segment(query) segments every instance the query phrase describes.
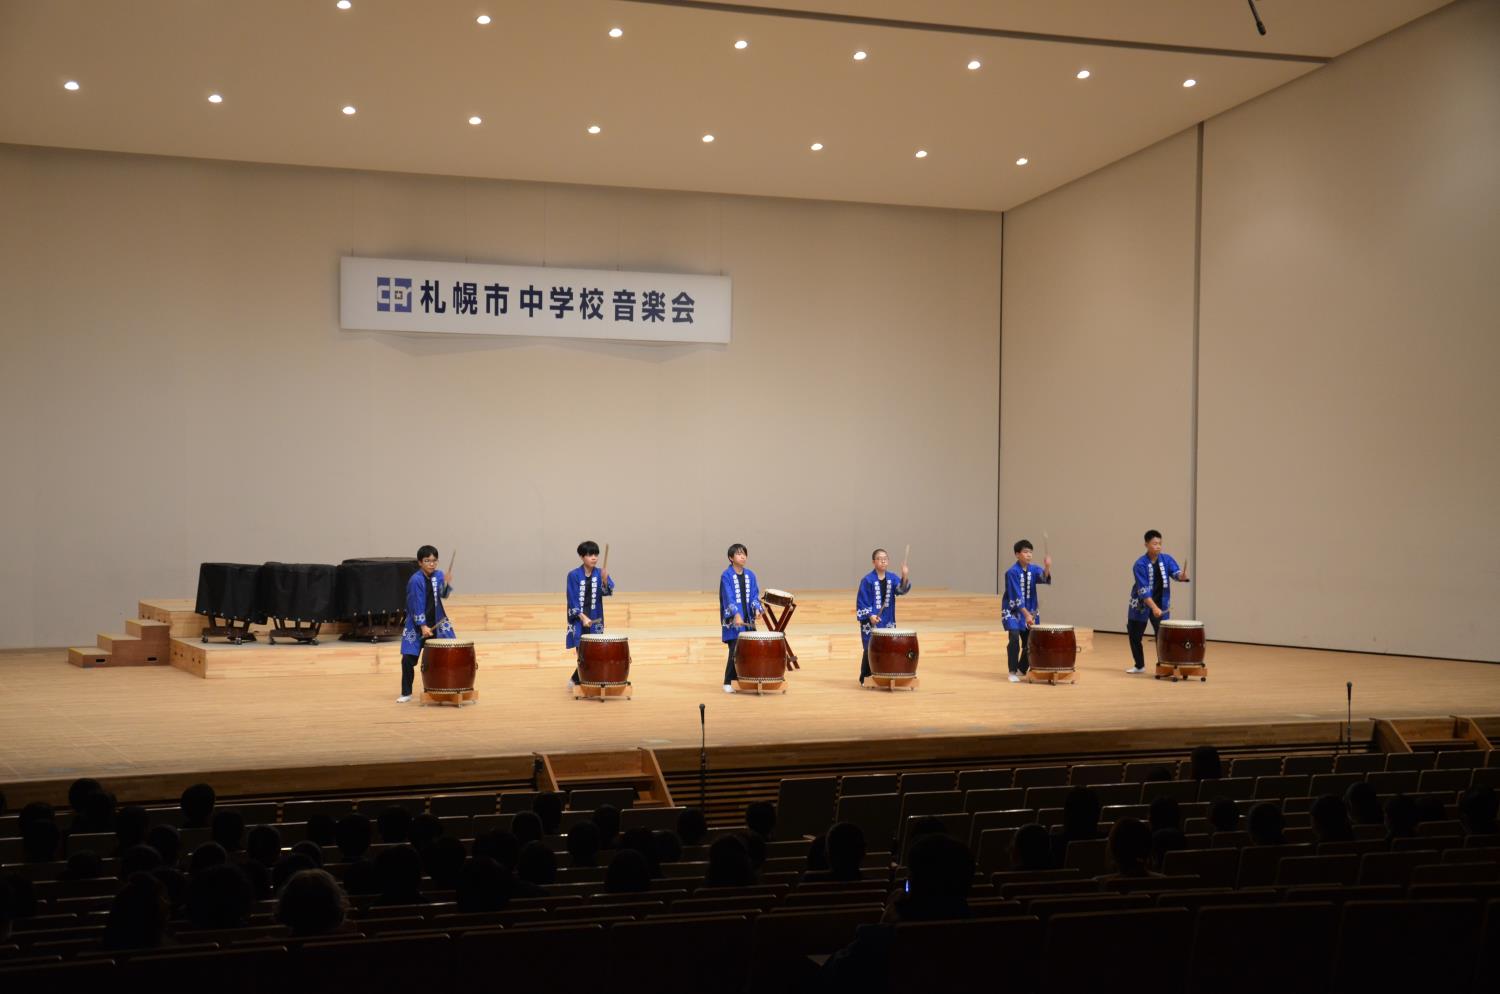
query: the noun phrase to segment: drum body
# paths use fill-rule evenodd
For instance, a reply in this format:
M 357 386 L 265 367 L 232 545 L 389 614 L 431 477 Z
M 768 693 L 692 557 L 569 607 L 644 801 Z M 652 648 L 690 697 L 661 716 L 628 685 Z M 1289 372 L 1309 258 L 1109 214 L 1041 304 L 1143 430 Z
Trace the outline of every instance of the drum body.
M 578 669 L 579 683 L 589 685 L 628 685 L 631 658 L 627 636 L 610 634 L 583 634 L 579 640 L 580 658 Z
M 261 565 L 227 563 L 201 563 L 194 612 L 210 617 L 250 623 L 264 624 L 268 618 L 259 598 L 260 576 L 262 569 Z
M 868 649 L 870 670 L 872 675 L 882 677 L 910 677 L 915 676 L 919 660 L 919 647 L 917 634 L 914 630 L 887 628 L 872 629 Z
M 1202 666 L 1205 660 L 1205 628 L 1202 622 L 1191 620 L 1167 620 L 1161 622 L 1156 641 L 1159 662 L 1176 666 Z
M 735 653 L 735 668 L 738 679 L 745 681 L 776 681 L 785 679 L 787 661 L 785 637 L 783 633 L 772 631 L 744 631 L 739 633 Z
M 1054 671 L 1075 671 L 1077 647 L 1074 627 L 1069 625 L 1039 624 L 1031 626 L 1028 645 L 1029 666 L 1031 670 Z
M 424 690 L 428 693 L 459 693 L 473 691 L 477 668 L 474 642 L 455 639 L 433 639 L 426 640 L 423 649 L 421 669 Z
M 290 564 L 275 562 L 266 562 L 259 573 L 259 606 L 272 618 L 298 621 L 323 623 L 333 621 L 336 616 L 335 607 L 336 567 L 325 564 Z

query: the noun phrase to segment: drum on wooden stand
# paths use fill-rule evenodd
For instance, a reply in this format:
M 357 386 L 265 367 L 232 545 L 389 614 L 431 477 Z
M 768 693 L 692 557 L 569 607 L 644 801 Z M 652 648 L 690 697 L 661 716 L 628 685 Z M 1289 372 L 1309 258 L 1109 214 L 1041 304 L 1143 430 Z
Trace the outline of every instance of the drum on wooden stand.
M 1206 681 L 1206 650 L 1205 627 L 1202 622 L 1194 620 L 1169 620 L 1161 621 L 1156 638 L 1157 658 L 1155 677 L 1159 679 L 1165 676 L 1174 682 L 1196 677 L 1202 682 Z
M 735 654 L 736 679 L 732 684 L 737 691 L 759 694 L 774 693 L 785 693 L 788 656 L 784 634 L 779 631 L 742 631 L 737 636 Z
M 1030 629 L 1027 652 L 1029 661 L 1028 682 L 1055 684 L 1076 682 L 1076 657 L 1079 651 L 1074 627 L 1070 625 L 1052 624 L 1035 624 Z
M 918 687 L 917 669 L 920 657 L 918 637 L 914 630 L 891 628 L 873 628 L 870 633 L 868 652 L 870 671 L 869 682 L 875 688 L 893 691 L 897 689 L 914 690 Z
M 631 683 L 629 678 L 631 659 L 628 637 L 622 634 L 585 633 L 579 639 L 578 683 L 574 689 L 575 699 L 592 698 L 602 702 L 609 698 L 631 699 Z
M 478 696 L 475 686 L 477 665 L 474 642 L 465 640 L 455 639 L 429 638 L 423 644 L 421 667 L 423 689 L 421 699 L 422 704 L 446 704 L 458 706 L 477 702 Z
M 774 588 L 769 588 L 762 592 L 763 613 L 767 626 L 771 631 L 784 633 L 796 609 L 795 597 L 792 593 Z M 798 658 L 787 642 L 785 651 L 788 669 L 800 669 Z

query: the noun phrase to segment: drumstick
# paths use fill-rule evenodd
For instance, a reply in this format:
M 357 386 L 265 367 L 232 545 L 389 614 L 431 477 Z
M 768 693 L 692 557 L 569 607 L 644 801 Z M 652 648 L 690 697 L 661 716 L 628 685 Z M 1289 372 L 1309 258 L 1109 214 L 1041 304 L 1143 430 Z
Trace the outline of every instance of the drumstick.
M 456 560 L 456 548 L 450 555 L 449 565 L 448 568 L 445 572 L 445 580 L 450 586 L 453 572 L 453 565 Z
M 608 560 L 609 554 L 609 547 L 608 543 L 605 543 L 602 559 L 602 563 L 600 568 L 602 573 L 607 573 Z
M 1043 532 L 1044 558 L 1050 558 L 1050 554 L 1048 542 L 1048 535 L 1046 530 L 1044 528 Z
M 910 544 L 908 543 L 905 548 L 902 565 L 905 569 L 909 563 Z

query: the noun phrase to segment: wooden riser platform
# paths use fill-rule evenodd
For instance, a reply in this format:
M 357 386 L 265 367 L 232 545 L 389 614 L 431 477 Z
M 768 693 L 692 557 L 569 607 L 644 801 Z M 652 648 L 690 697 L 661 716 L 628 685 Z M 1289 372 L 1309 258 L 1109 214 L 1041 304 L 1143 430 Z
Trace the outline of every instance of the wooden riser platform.
M 328 639 L 315 646 L 261 642 L 232 645 L 218 642 L 204 643 L 196 638 L 173 638 L 170 665 L 205 679 L 294 677 L 399 672 L 401 650 L 399 642 L 371 643 Z M 460 637 L 474 641 L 479 667 L 544 667 L 573 668 L 576 659 L 574 651 L 565 648 L 559 635 L 548 632 L 469 632 L 459 628 Z M 609 631 L 629 635 L 633 665 L 669 663 L 722 665 L 726 649 L 718 636 L 677 629 L 626 630 L 610 623 Z M 967 625 L 960 623 L 915 624 L 923 657 L 955 657 L 1004 654 L 1007 635 L 994 623 L 981 620 Z M 808 625 L 788 630 L 792 648 L 802 663 L 845 662 L 857 666 L 862 650 L 858 631 L 847 625 Z M 1078 631 L 1079 646 L 1086 652 L 1092 644 L 1092 630 L 1082 629 Z
M 565 625 L 565 606 L 559 593 L 538 594 L 456 594 L 445 602 L 453 623 L 461 633 L 551 631 L 560 635 Z M 614 594 L 605 601 L 606 621 L 612 629 L 636 629 L 676 627 L 711 630 L 718 624 L 716 591 L 655 591 Z M 955 592 L 939 589 L 915 591 L 899 599 L 897 611 L 901 625 L 988 618 L 998 628 L 1000 598 L 996 595 Z M 800 626 L 822 624 L 854 625 L 854 595 L 852 590 L 796 592 L 798 608 L 788 633 L 794 637 Z M 172 638 L 198 637 L 208 619 L 193 612 L 194 601 L 186 598 L 156 598 L 139 601 L 138 617 L 168 624 Z M 325 639 L 347 632 L 347 625 L 329 624 L 322 628 Z M 252 624 L 251 631 L 264 632 L 268 626 Z

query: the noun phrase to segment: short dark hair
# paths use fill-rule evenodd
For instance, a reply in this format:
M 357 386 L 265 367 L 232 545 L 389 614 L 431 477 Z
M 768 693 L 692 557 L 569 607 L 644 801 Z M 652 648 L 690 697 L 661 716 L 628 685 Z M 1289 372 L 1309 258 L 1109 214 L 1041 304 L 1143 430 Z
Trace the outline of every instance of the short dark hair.
M 1029 540 L 1023 539 L 1013 544 L 1013 553 L 1018 554 L 1024 550 L 1030 550 L 1035 549 Z
M 600 850 L 600 835 L 598 827 L 591 821 L 583 821 L 574 825 L 567 834 L 566 841 L 567 850 L 570 856 L 570 865 L 574 867 L 595 867 L 599 864 L 597 858 Z
M 75 812 L 81 810 L 84 799 L 90 794 L 103 789 L 98 780 L 90 778 L 79 778 L 72 783 L 68 790 L 69 805 Z
M 707 834 L 707 825 L 706 818 L 702 810 L 696 807 L 687 807 L 679 814 L 677 822 L 677 833 L 685 845 L 697 845 L 702 843 Z
M 1190 779 L 1197 780 L 1216 780 L 1222 777 L 1222 762 L 1217 749 L 1209 745 L 1201 745 L 1194 748 L 1190 755 Z
M 186 905 L 187 917 L 194 927 L 218 929 L 236 928 L 246 924 L 252 911 L 254 896 L 249 879 L 239 867 L 231 863 L 205 869 L 192 876 L 189 882 Z
M 745 823 L 747 828 L 764 838 L 768 839 L 776 824 L 776 808 L 773 802 L 766 801 L 758 801 L 747 804 L 745 811 Z
M 1162 539 L 1162 534 L 1158 530 L 1150 529 L 1144 533 L 1143 542 L 1148 543 L 1154 539 Z
M 543 822 L 539 815 L 532 811 L 526 811 L 515 814 L 512 821 L 510 830 L 523 845 L 530 842 L 542 839 L 546 834 Z
M 599 554 L 600 548 L 598 544 L 592 540 L 586 540 L 577 545 L 577 553 L 580 557 Z
M 727 552 L 727 558 L 732 559 L 738 553 L 742 552 L 748 555 L 748 549 L 744 544 L 738 543 L 734 543 L 729 546 Z
M 883 548 L 877 548 L 871 552 L 871 560 L 873 561 L 879 554 L 888 552 Z
M 438 549 L 434 545 L 427 544 L 421 546 L 417 552 L 416 557 L 418 561 L 427 558 L 438 558 L 440 554 Z
M 210 822 L 210 831 L 212 839 L 224 847 L 227 852 L 235 852 L 241 849 L 245 826 L 245 820 L 241 812 L 233 809 L 222 809 L 215 812 Z
M 637 893 L 647 891 L 650 887 L 651 878 L 646 857 L 635 849 L 620 849 L 615 852 L 606 871 L 604 879 L 604 889 L 606 893 Z
M 347 901 L 342 890 L 331 875 L 320 869 L 300 869 L 289 878 L 281 892 L 276 914 L 277 920 L 288 927 L 293 936 L 328 934 L 336 930 L 343 922 L 347 907 Z
M 520 880 L 539 885 L 551 884 L 555 882 L 557 869 L 555 855 L 547 844 L 539 840 L 533 840 L 523 845 L 517 859 L 515 875 Z
M 1278 805 L 1267 802 L 1261 802 L 1252 807 L 1247 818 L 1247 827 L 1254 845 L 1268 845 L 1281 844 L 1285 841 L 1283 832 L 1285 821 L 1283 813 Z
M 1126 817 L 1118 820 L 1112 828 L 1108 838 L 1108 848 L 1117 868 L 1122 871 L 1145 864 L 1151 855 L 1152 847 L 1152 831 L 1146 823 L 1134 818 Z
M 179 806 L 184 818 L 184 827 L 206 827 L 212 814 L 216 799 L 215 789 L 207 783 L 196 783 L 184 789 L 180 796 Z
M 370 819 L 366 816 L 351 813 L 338 821 L 335 831 L 336 844 L 346 862 L 352 862 L 360 858 L 368 851 L 372 836 Z

